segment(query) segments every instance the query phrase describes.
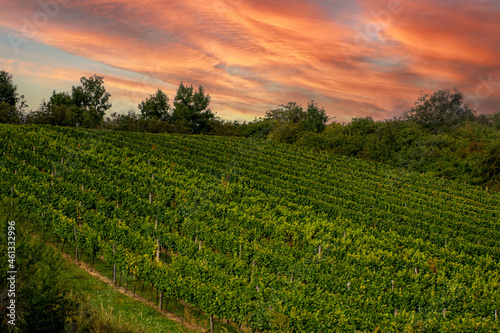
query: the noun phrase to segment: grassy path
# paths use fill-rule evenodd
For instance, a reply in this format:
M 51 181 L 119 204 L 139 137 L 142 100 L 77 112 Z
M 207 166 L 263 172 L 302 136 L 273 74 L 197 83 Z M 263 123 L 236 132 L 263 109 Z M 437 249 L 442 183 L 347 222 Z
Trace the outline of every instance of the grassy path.
M 71 288 L 82 292 L 89 295 L 89 302 L 96 308 L 110 313 L 124 321 L 138 327 L 144 327 L 144 332 L 197 332 L 204 331 L 204 329 L 188 322 L 183 318 L 175 314 L 162 310 L 161 313 L 153 303 L 135 294 L 131 291 L 119 286 L 113 287 L 113 283 L 110 279 L 93 269 L 87 264 L 83 262 L 76 263 L 76 260 L 66 253 L 61 253 L 69 263 L 67 273 L 71 278 Z

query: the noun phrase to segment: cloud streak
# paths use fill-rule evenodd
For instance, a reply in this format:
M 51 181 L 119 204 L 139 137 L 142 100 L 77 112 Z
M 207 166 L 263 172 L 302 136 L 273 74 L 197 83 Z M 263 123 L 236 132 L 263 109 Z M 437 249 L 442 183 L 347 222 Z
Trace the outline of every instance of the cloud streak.
M 56 16 L 48 17 L 47 23 L 36 25 L 36 15 L 44 10 L 37 2 L 0 0 L 3 9 L 0 15 L 0 34 L 22 37 L 28 22 L 34 23 L 37 32 L 30 36 L 31 41 L 107 66 L 102 73 L 117 105 L 123 108 L 133 107 L 160 87 L 173 99 L 178 82 L 203 86 L 212 97 L 212 109 L 227 119 L 252 119 L 278 104 L 294 101 L 304 104 L 311 98 L 326 108 L 328 114 L 341 120 L 370 115 L 377 119 L 390 118 L 413 104 L 422 91 L 429 92 L 437 89 L 459 87 L 483 113 L 500 111 L 500 85 L 493 84 L 478 97 L 477 86 L 483 84 L 480 77 L 500 81 L 497 56 L 500 50 L 498 21 L 500 6 L 492 1 L 412 1 L 408 0 L 336 1 L 267 1 L 225 0 L 180 2 L 115 0 L 60 1 Z M 53 63 L 43 65 L 51 69 L 51 80 L 67 80 L 68 74 L 91 75 L 96 68 L 79 69 L 73 72 L 61 68 L 55 58 Z M 33 80 L 43 80 L 48 75 L 47 70 L 31 73 Z M 21 43 L 19 52 L 34 52 Z M 41 1 L 47 4 L 56 0 Z

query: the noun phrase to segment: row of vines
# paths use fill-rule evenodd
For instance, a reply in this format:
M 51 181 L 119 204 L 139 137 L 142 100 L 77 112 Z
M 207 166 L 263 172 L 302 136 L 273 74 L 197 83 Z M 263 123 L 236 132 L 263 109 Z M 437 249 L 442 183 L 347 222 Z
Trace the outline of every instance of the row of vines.
M 328 154 L 317 154 L 294 147 L 245 139 L 201 136 L 151 135 L 50 127 L 0 125 L 0 194 L 16 199 L 22 209 L 39 217 L 39 227 L 55 233 L 61 241 L 70 243 L 94 257 L 100 255 L 131 276 L 151 284 L 167 297 L 182 300 L 206 313 L 258 330 L 306 332 L 401 331 L 421 330 L 451 332 L 473 330 L 491 332 L 500 330 L 497 317 L 500 306 L 500 196 L 474 187 Z M 157 256 L 160 249 L 169 255 Z

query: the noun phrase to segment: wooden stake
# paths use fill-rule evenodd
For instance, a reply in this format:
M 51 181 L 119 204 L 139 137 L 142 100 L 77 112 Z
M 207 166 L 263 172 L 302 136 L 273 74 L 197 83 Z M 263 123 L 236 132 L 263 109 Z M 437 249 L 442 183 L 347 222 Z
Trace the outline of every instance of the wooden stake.
M 159 237 L 157 240 L 156 258 L 157 263 L 159 260 L 160 248 Z
M 200 240 L 198 244 L 199 244 L 199 251 L 201 251 L 202 245 L 202 241 Z
M 496 309 L 495 312 L 495 320 L 498 320 L 498 314 Z
M 76 224 L 74 227 L 75 244 L 75 257 L 78 262 L 78 248 L 77 244 L 78 240 L 77 237 Z
M 347 282 L 347 289 L 350 290 L 350 282 Z
M 395 309 L 394 316 L 397 316 L 398 312 L 398 309 Z
M 319 245 L 318 252 L 318 258 L 321 258 L 321 245 Z
M 213 315 L 214 314 L 210 314 L 210 332 L 213 333 L 214 331 Z
M 113 284 L 115 287 L 116 283 L 116 263 L 114 259 L 113 270 Z M 115 255 L 115 244 L 113 244 L 113 255 Z
M 446 308 L 443 308 L 443 318 L 447 317 L 446 316 Z

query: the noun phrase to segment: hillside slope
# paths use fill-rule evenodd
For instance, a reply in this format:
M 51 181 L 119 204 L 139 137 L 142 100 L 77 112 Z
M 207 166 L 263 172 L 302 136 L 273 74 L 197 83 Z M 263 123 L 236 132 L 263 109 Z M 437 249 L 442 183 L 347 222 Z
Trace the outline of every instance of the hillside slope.
M 500 310 L 500 196 L 478 188 L 331 154 L 317 154 L 292 146 L 235 138 L 127 133 L 38 126 L 0 126 L 1 137 L 0 182 L 1 195 L 18 197 L 24 210 L 40 214 L 40 227 L 52 230 L 61 238 L 74 243 L 76 237 L 79 249 L 105 258 L 130 274 L 155 285 L 165 296 L 178 298 L 197 306 L 203 311 L 260 330 L 306 332 L 351 331 L 419 331 L 498 331 L 500 326 L 494 315 Z M 161 248 L 168 250 L 168 256 L 155 259 L 157 239 Z

